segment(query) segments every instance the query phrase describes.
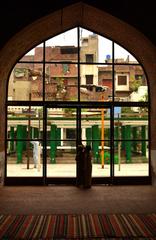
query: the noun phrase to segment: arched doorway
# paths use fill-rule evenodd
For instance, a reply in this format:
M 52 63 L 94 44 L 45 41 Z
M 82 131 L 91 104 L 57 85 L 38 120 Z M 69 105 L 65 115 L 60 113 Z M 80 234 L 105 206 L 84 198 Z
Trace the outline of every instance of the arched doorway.
M 22 57 L 14 67 L 9 79 L 7 107 L 7 145 L 6 174 L 5 179 L 7 184 L 26 184 L 31 183 L 41 184 L 64 183 L 74 183 L 76 178 L 76 165 L 75 158 L 77 146 L 81 142 L 85 145 L 89 144 L 92 148 L 93 158 L 93 183 L 119 184 L 124 183 L 150 183 L 150 177 L 148 111 L 149 107 L 147 78 L 143 68 L 134 56 L 115 42 L 105 37 L 81 27 L 76 27 L 42 42 Z M 41 145 L 40 163 L 35 169 L 33 165 L 33 150 L 32 146 L 37 140 Z

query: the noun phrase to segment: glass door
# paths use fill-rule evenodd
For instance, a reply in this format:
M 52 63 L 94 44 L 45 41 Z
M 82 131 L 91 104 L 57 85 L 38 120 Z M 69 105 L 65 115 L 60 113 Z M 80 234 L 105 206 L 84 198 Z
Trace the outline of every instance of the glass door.
M 76 179 L 76 163 L 75 159 L 76 155 L 76 150 L 77 128 L 77 123 L 76 119 L 77 117 L 76 108 L 71 108 L 67 107 L 61 108 L 52 108 L 48 107 L 47 110 L 46 133 L 46 177 L 47 183 L 74 183 Z
M 82 142 L 84 146 L 89 145 L 91 146 L 92 152 L 92 183 L 109 183 L 111 182 L 112 174 L 112 157 L 111 140 L 110 138 L 111 134 L 110 113 L 110 109 L 108 108 L 84 108 L 82 109 L 81 110 L 81 132 Z
M 76 156 L 77 150 L 77 146 L 81 141 L 84 146 L 90 145 L 92 153 L 92 183 L 106 183 L 108 184 L 112 182 L 112 156 L 111 139 L 110 108 L 77 108 L 72 108 L 68 107 L 58 108 L 53 108 L 47 107 L 46 134 L 46 180 L 48 184 L 59 183 L 65 184 L 66 183 L 70 183 L 75 184 L 77 176 Z

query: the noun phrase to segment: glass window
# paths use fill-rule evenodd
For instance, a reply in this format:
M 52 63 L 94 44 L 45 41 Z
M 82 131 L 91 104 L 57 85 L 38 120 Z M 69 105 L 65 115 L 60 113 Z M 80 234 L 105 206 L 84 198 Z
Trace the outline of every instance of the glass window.
M 115 42 L 93 31 L 78 27 L 76 27 L 67 31 L 51 37 L 35 47 L 23 56 L 15 65 L 9 77 L 8 85 L 7 118 L 7 162 L 8 176 L 15 176 L 16 165 L 20 160 L 20 164 L 30 164 L 32 168 L 33 160 L 33 153 L 31 141 L 40 140 L 43 150 L 43 143 L 46 143 L 47 171 L 50 177 L 76 176 L 76 166 L 75 159 L 76 149 L 78 142 L 82 141 L 84 145 L 90 144 L 92 148 L 93 160 L 93 177 L 110 177 L 112 173 L 116 176 L 148 176 L 149 172 L 149 127 L 148 118 L 149 112 L 148 85 L 148 81 L 144 70 L 133 54 Z M 64 164 L 64 172 L 60 167 L 58 174 L 54 164 Z M 26 165 L 18 165 L 18 170 L 25 168 Z M 35 171 L 34 176 L 42 176 L 42 172 L 36 173 Z M 110 169 L 112 161 L 114 165 L 114 170 Z M 22 169 L 24 177 L 26 173 Z M 43 156 L 41 152 L 41 163 Z M 17 176 L 21 176 L 18 172 Z
M 88 64 L 81 64 L 80 67 L 80 84 L 81 82 L 80 89 L 80 99 L 83 101 L 101 101 L 103 96 L 105 102 L 106 100 L 107 102 L 112 100 L 112 89 L 113 85 L 112 80 L 112 67 L 111 65 L 107 66 L 106 65 Z
M 115 141 L 114 144 L 114 166 L 115 176 L 141 176 L 148 176 L 149 174 L 149 153 L 148 142 L 144 141 L 128 141 L 124 140 L 126 141 Z
M 42 64 L 24 63 L 17 63 L 11 73 L 10 78 L 9 76 L 8 96 L 8 100 L 15 101 L 42 101 L 43 97 L 43 66 Z
M 80 60 L 81 62 L 92 63 L 111 63 L 112 61 L 112 41 L 106 38 L 95 33 L 96 32 L 89 31 L 83 28 L 80 28 L 80 37 L 79 41 L 80 49 Z
M 126 63 L 130 64 L 134 63 L 138 63 L 138 62 L 134 56 L 129 52 L 125 49 L 119 45 L 115 43 L 114 46 L 114 56 L 115 60 L 114 58 L 115 63 Z
M 38 45 L 25 54 L 19 61 L 22 62 L 42 62 L 43 60 L 43 43 L 42 43 Z
M 78 59 L 78 45 L 77 32 L 77 28 L 75 28 L 60 34 L 56 36 L 51 38 L 45 42 L 46 47 L 45 48 L 45 61 L 48 62 L 67 62 L 65 61 L 72 62 L 76 62 Z
M 69 63 L 68 64 L 64 63 L 57 63 L 53 64 L 52 63 L 44 65 L 46 69 L 45 78 L 45 100 L 48 101 L 77 101 L 78 97 L 78 68 L 77 64 Z
M 147 80 L 143 69 L 140 65 L 126 64 L 127 65 L 120 64 L 116 64 L 114 67 L 114 93 L 115 101 L 121 101 L 128 102 L 126 101 L 133 102 L 147 102 L 148 100 L 148 91 Z

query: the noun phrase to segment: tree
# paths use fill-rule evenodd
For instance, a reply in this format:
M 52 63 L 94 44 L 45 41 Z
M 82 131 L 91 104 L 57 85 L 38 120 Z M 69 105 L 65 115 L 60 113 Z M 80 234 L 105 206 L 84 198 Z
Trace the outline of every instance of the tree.
M 130 86 L 130 90 L 133 92 L 136 92 L 141 85 L 142 84 L 142 80 L 140 76 L 139 79 L 136 80 L 134 77 L 135 76 L 131 76 Z
M 148 108 L 145 106 L 141 106 L 143 107 L 139 107 L 139 113 L 144 113 L 142 114 L 148 113 Z M 148 93 L 146 92 L 144 96 L 143 95 L 140 101 L 141 102 L 148 102 Z

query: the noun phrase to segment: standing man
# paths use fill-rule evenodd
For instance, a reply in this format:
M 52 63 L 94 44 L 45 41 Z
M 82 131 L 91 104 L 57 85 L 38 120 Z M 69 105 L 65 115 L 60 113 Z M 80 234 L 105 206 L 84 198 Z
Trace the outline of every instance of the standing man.
M 34 168 L 37 168 L 38 165 L 39 167 L 40 163 L 40 145 L 39 141 L 31 141 L 31 142 L 33 145 L 33 154 Z

